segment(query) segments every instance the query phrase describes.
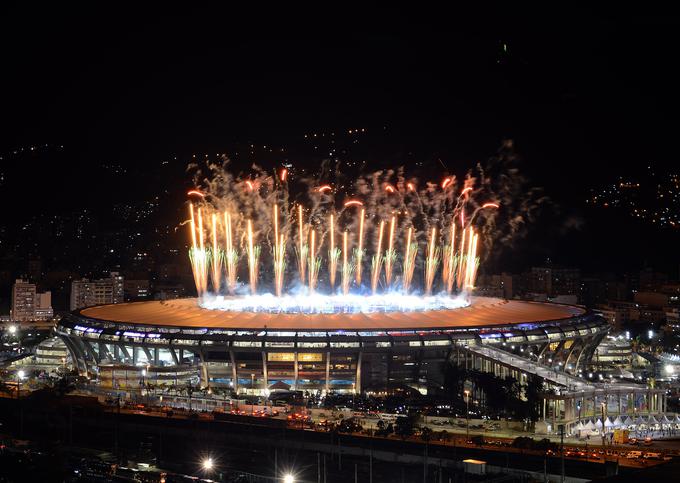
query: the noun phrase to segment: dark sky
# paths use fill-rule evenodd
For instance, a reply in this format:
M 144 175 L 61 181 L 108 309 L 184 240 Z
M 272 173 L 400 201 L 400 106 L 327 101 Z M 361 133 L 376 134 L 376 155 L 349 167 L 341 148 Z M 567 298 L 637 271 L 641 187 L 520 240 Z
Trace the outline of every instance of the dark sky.
M 135 184 L 107 179 L 95 167 L 111 162 L 154 175 L 159 160 L 199 152 L 223 152 L 236 142 L 278 143 L 294 149 L 303 132 L 363 126 L 378 129 L 386 126 L 404 146 L 459 171 L 493 153 L 505 138 L 513 139 L 525 171 L 560 206 L 555 215 L 535 228 L 541 249 L 532 251 L 536 257 L 550 256 L 564 263 L 612 269 L 647 261 L 675 273 L 677 233 L 648 229 L 621 218 L 591 213 L 582 204 L 588 189 L 640 170 L 651 162 L 661 170 L 676 167 L 676 136 L 679 126 L 678 67 L 680 19 L 669 15 L 648 16 L 637 12 L 545 11 L 451 12 L 396 10 L 367 11 L 349 5 L 333 10 L 232 11 L 109 9 L 60 5 L 46 8 L 4 5 L 0 16 L 2 115 L 0 150 L 6 154 L 19 147 L 46 144 L 66 147 L 62 154 L 12 162 L 9 156 L 1 163 L 6 173 L 0 201 L 10 204 L 32 192 L 23 210 L 5 219 L 9 233 L 34 209 L 58 210 L 79 203 L 107 204 L 135 198 Z M 565 234 L 559 229 L 570 216 L 584 221 L 581 230 Z

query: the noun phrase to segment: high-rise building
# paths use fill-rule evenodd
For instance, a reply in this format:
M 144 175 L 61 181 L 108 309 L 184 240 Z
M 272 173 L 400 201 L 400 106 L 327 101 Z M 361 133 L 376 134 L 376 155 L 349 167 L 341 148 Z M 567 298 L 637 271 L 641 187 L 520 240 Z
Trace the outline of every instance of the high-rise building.
M 124 280 L 125 298 L 126 301 L 139 301 L 149 299 L 151 294 L 149 280 Z
M 12 301 L 11 314 L 12 320 L 20 322 L 25 321 L 31 321 L 35 319 L 36 297 L 36 285 L 25 280 L 21 279 L 17 279 L 13 285 L 12 294 Z
M 547 294 L 550 298 L 562 295 L 573 295 L 578 296 L 580 293 L 580 283 L 581 277 L 579 269 L 559 268 L 551 266 L 543 267 L 532 267 L 529 276 L 529 286 L 528 288 L 530 292 Z
M 85 278 L 72 282 L 71 291 L 70 310 L 74 310 L 95 305 L 120 303 L 124 301 L 124 278 L 117 272 L 111 272 L 110 277 L 91 281 Z
M 54 312 L 51 303 L 51 294 L 50 290 L 42 293 L 36 293 L 35 316 L 35 320 L 47 320 L 53 318 Z

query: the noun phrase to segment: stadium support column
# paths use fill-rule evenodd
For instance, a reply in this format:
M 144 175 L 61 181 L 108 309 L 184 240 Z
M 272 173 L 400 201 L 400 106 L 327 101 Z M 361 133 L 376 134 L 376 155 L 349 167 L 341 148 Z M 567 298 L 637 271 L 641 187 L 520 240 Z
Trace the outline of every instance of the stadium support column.
M 298 358 L 298 354 L 297 350 L 294 354 L 294 390 L 298 390 L 298 380 L 299 372 Z
M 267 357 L 267 353 L 263 351 L 262 353 L 262 357 L 263 385 L 263 389 L 267 390 L 268 386 L 268 376 Z
M 330 352 L 326 352 L 326 360 L 325 381 L 325 389 L 327 395 L 330 389 L 330 364 L 331 354 Z
M 199 349 L 199 353 L 201 370 L 201 376 L 202 382 L 201 387 L 209 387 L 210 385 L 208 369 L 207 363 L 202 349 Z
M 234 392 L 238 394 L 238 380 L 236 363 L 234 351 L 230 350 L 229 353 L 230 358 L 231 362 L 232 372 L 232 385 Z
M 358 354 L 356 367 L 355 384 L 355 391 L 357 394 L 361 394 L 362 388 L 361 374 L 362 362 L 363 351 L 360 350 Z

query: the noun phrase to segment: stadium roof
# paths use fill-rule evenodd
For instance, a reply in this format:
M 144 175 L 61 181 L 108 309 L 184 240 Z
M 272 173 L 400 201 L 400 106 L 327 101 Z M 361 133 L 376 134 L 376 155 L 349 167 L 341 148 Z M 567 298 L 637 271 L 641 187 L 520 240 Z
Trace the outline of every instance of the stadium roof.
M 576 317 L 584 314 L 586 310 L 573 306 L 482 297 L 473 297 L 470 306 L 458 309 L 402 312 L 347 313 L 325 314 L 302 314 L 255 312 L 235 312 L 205 309 L 198 306 L 195 299 L 182 299 L 163 302 L 159 301 L 140 302 L 98 306 L 81 310 L 80 314 L 85 317 L 107 321 L 132 324 L 190 328 L 260 329 L 313 331 L 318 330 L 374 330 L 379 329 L 406 330 L 492 327 L 512 324 L 545 322 Z

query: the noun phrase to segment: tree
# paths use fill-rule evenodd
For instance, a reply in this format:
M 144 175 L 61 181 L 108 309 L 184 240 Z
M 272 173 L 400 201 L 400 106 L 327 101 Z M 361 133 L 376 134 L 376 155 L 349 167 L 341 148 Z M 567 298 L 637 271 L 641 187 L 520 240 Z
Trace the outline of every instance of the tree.
M 545 389 L 543 379 L 535 375 L 528 376 L 527 384 L 524 389 L 526 401 L 526 406 L 525 417 L 529 419 L 532 423 L 538 420 L 542 395 Z
M 395 428 L 395 433 L 403 439 L 413 435 L 414 431 L 415 421 L 413 416 L 402 416 L 397 418 Z

